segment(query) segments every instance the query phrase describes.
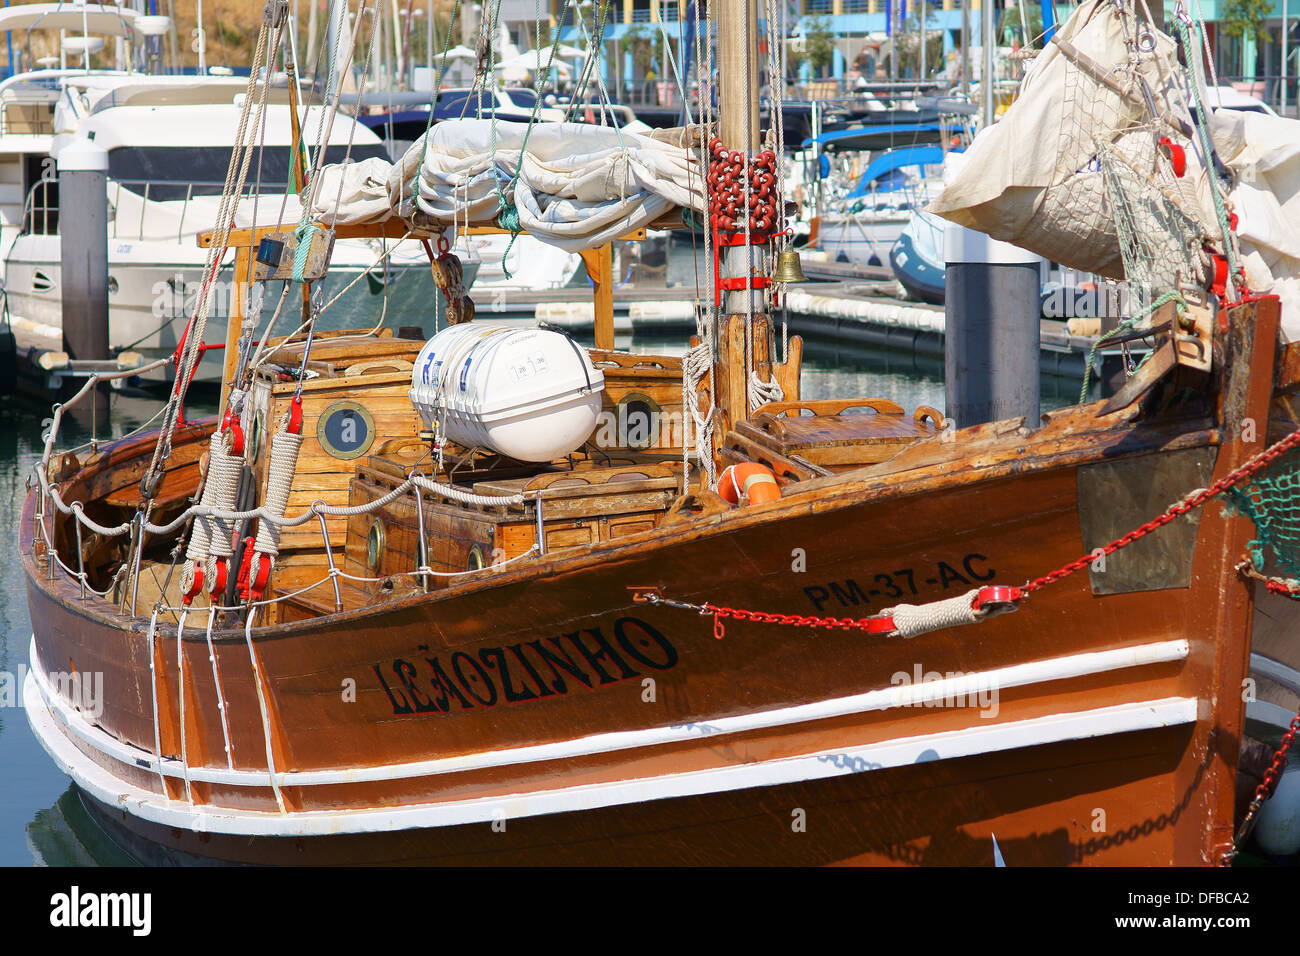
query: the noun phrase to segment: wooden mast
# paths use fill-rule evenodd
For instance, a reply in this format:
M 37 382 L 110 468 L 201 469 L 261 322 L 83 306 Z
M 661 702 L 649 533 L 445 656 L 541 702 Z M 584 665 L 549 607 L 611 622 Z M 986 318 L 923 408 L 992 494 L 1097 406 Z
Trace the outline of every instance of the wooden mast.
M 718 5 L 718 101 L 720 138 L 727 149 L 741 151 L 752 158 L 759 144 L 758 67 L 756 12 L 754 0 L 719 0 Z M 753 247 L 740 246 L 721 250 L 722 271 L 725 276 L 737 278 L 753 274 Z M 749 307 L 752 291 L 744 290 L 724 293 L 723 303 L 728 314 L 744 314 Z M 760 311 L 760 302 L 753 303 L 753 311 Z
M 759 57 L 757 39 L 757 9 L 755 0 L 717 0 L 718 88 L 719 137 L 724 147 L 753 158 L 759 150 Z M 748 398 L 748 374 L 752 369 L 761 381 L 773 380 L 771 321 L 766 313 L 766 295 L 749 287 L 722 293 L 724 313 L 719 334 L 714 378 L 722 420 L 715 432 L 715 447 L 729 429 L 752 413 Z M 763 273 L 762 245 L 737 245 L 718 248 L 720 277 L 735 279 L 751 277 Z M 797 401 L 798 370 L 782 369 L 779 377 L 783 384 L 793 381 L 795 394 L 786 393 L 785 398 Z M 769 84 L 784 83 L 784 76 L 769 78 Z

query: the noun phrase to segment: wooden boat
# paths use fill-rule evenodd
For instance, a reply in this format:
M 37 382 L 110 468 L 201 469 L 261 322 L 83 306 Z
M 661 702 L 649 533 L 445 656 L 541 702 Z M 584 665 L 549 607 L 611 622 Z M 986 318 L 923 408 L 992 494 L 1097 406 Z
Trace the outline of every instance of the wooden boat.
M 1193 359 L 1174 343 L 1136 375 L 1125 399 L 952 430 L 931 410 L 908 411 L 883 400 L 829 403 L 799 399 L 797 340 L 783 365 L 771 360 L 767 317 L 732 313 L 721 331 L 714 383 L 723 420 L 715 445 L 719 462 L 769 468 L 781 497 L 766 503 L 724 501 L 670 430 L 614 437 L 548 463 L 528 464 L 466 447 L 436 457 L 404 392 L 423 342 L 376 334 L 282 342 L 278 364 L 315 371 L 308 382 L 265 368 L 250 381 L 241 468 L 251 477 L 268 471 L 268 436 L 301 400 L 302 448 L 281 514 L 312 516 L 282 531 L 279 556 L 259 602 L 217 592 L 222 609 L 182 603 L 176 530 L 200 492 L 218 419 L 178 426 L 159 479 L 146 483 L 158 436 L 149 433 L 47 458 L 24 507 L 22 548 L 34 634 L 25 700 L 34 731 L 106 829 L 137 856 L 156 862 L 550 864 L 976 864 L 1219 864 L 1230 857 L 1244 804 L 1234 793 L 1247 707 L 1242 695 L 1261 583 L 1238 570 L 1253 531 L 1246 517 L 1201 503 L 1271 463 L 1259 452 L 1297 427 L 1287 398 L 1300 388 L 1300 356 L 1278 344 L 1279 300 L 1263 296 L 1229 305 L 1191 328 Z M 675 410 L 681 360 L 612 353 L 606 257 L 594 257 L 606 409 Z M 348 408 L 366 424 L 362 451 L 332 443 L 325 421 Z M 745 373 L 758 367 L 782 383 L 786 399 L 753 407 Z M 103 674 L 102 712 L 87 709 L 76 675 Z M 262 236 L 251 230 L 230 234 L 243 274 Z M 1269 608 L 1274 633 L 1294 625 L 1295 604 Z M 244 513 L 260 502 L 262 483 L 249 477 Z M 1255 443 L 1238 440 L 1253 421 L 1271 424 Z

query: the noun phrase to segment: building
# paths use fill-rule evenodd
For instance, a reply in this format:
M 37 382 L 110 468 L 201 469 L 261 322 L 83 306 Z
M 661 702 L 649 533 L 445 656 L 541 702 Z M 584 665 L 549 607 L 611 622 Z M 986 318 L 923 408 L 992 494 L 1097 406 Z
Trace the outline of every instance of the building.
M 832 58 L 823 73 L 850 88 L 859 74 L 870 80 L 891 76 L 891 37 L 901 30 L 915 32 L 922 10 L 926 18 L 927 41 L 942 45 L 945 72 L 953 76 L 962 36 L 962 0 L 776 0 L 784 5 L 791 62 L 795 61 L 809 29 L 821 24 L 833 38 Z M 608 86 L 640 99 L 670 94 L 681 69 L 680 46 L 689 42 L 690 0 L 612 0 L 605 30 L 606 59 L 601 74 Z M 1271 14 L 1262 25 L 1269 42 L 1227 35 L 1220 22 L 1229 0 L 1185 0 L 1191 12 L 1205 18 L 1216 80 L 1234 83 L 1276 105 L 1296 104 L 1297 50 L 1300 46 L 1300 0 L 1275 0 Z M 541 21 L 542 42 L 550 41 L 563 0 L 501 0 L 501 17 L 521 50 L 536 46 L 538 2 L 547 10 Z M 579 0 L 585 29 L 576 25 L 572 7 L 559 31 L 563 42 L 585 48 L 599 5 L 591 0 Z M 991 0 L 997 5 L 1001 45 L 1023 44 L 1019 3 Z M 983 0 L 968 0 L 972 48 L 979 46 Z M 1040 2 L 1026 0 L 1024 7 L 1032 33 L 1042 17 Z M 1069 15 L 1070 5 L 1058 2 L 1053 6 L 1058 20 Z M 799 79 L 811 79 L 812 67 L 805 61 L 798 66 Z M 1289 34 L 1287 68 L 1282 63 L 1284 26 Z M 908 69 L 899 69 L 899 78 L 914 78 Z M 1282 75 L 1288 78 L 1283 101 Z M 1167 0 L 1166 9 L 1172 11 L 1173 0 Z

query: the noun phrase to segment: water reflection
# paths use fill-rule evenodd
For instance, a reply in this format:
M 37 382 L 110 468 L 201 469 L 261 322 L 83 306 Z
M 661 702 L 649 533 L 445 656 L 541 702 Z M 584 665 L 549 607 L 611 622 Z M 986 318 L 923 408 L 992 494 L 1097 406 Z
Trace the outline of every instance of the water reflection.
M 27 482 L 43 449 L 42 435 L 52 415 L 50 405 L 11 396 L 0 398 L 0 515 L 0 551 L 11 558 L 0 562 L 0 833 L 0 866 L 121 864 L 130 861 L 88 817 L 75 792 L 31 732 L 17 697 L 26 671 L 32 630 L 26 600 L 26 584 L 21 566 L 17 560 L 20 516 L 27 496 Z M 110 398 L 108 419 L 100 417 L 93 423 L 95 435 L 102 441 L 120 438 L 149 421 L 164 404 L 155 396 L 114 392 Z M 92 422 L 67 419 L 57 447 L 67 448 L 91 438 Z M 210 391 L 196 396 L 187 412 L 190 418 L 213 413 L 216 407 L 216 394 Z
M 116 844 L 90 816 L 83 804 L 76 786 L 69 786 L 53 806 L 37 812 L 26 828 L 27 844 L 35 866 L 134 866 L 138 863 Z

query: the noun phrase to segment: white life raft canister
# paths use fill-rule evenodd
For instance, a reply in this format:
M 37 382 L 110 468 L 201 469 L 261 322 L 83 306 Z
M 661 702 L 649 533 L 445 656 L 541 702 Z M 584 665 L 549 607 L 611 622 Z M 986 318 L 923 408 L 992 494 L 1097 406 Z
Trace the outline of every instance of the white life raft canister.
M 445 437 L 462 446 L 486 448 L 520 461 L 547 462 L 575 451 L 590 437 L 598 422 L 604 379 L 585 350 L 560 333 L 535 329 L 513 329 L 466 323 L 445 328 L 427 342 L 414 363 L 410 400 L 429 428 L 441 417 Z

